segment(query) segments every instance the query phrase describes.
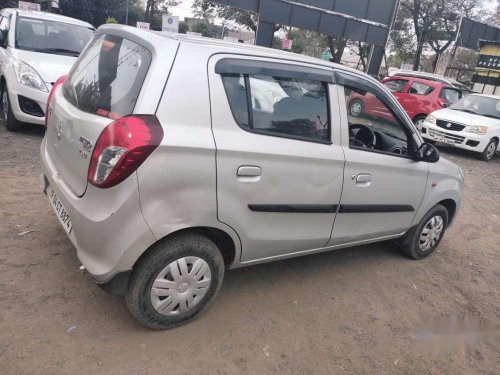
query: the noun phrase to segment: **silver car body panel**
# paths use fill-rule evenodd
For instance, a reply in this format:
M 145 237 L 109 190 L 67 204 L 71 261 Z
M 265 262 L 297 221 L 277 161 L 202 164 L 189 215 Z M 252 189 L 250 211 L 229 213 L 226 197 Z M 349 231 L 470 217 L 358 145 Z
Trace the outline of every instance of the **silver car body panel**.
M 111 33 L 131 40 L 151 50 L 153 59 L 134 110 L 138 114 L 156 114 L 165 134 L 160 145 L 131 177 L 111 189 L 99 189 L 86 183 L 87 164 L 60 161 L 79 150 L 68 147 L 61 154 L 54 150 L 52 132 L 57 120 L 50 119 L 48 132 L 41 149 L 43 174 L 56 192 L 70 215 L 74 227 L 70 237 L 77 250 L 78 257 L 97 281 L 106 281 L 118 272 L 132 269 L 139 257 L 156 242 L 180 230 L 201 227 L 218 229 L 229 235 L 235 246 L 235 259 L 228 267 L 232 268 L 399 237 L 419 221 L 432 206 L 444 199 L 452 199 L 459 206 L 462 180 L 458 167 L 444 160 L 432 165 L 405 158 L 349 149 L 348 127 L 343 87 L 333 84 L 328 85 L 332 130 L 332 144 L 321 144 L 249 133 L 238 126 L 232 116 L 221 78 L 214 70 L 215 62 L 225 56 L 311 67 L 322 70 L 347 72 L 380 87 L 377 81 L 355 70 L 304 56 L 259 47 L 186 36 L 171 36 L 124 26 L 102 26 L 95 35 Z M 248 204 L 325 204 L 338 205 L 343 202 L 362 204 L 388 204 L 411 205 L 413 212 L 376 214 L 322 213 L 264 213 L 250 211 Z M 56 111 L 69 124 L 63 136 L 70 145 L 82 134 L 93 143 L 110 119 L 71 110 L 57 87 L 54 98 Z M 372 183 L 365 187 L 352 186 L 351 175 L 372 174 Z M 251 173 L 259 166 L 262 174 L 239 179 L 236 171 L 243 166 Z M 411 127 L 417 144 L 422 142 L 408 117 L 403 115 L 406 124 Z M 434 188 L 430 185 L 435 179 L 438 183 Z M 400 106 L 394 98 L 393 105 Z

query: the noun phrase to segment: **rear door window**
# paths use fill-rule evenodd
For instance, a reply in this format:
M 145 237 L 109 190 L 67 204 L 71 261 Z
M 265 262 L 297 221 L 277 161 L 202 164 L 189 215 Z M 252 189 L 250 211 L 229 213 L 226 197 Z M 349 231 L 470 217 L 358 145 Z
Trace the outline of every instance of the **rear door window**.
M 392 92 L 394 92 L 398 93 L 402 92 L 404 88 L 408 82 L 407 80 L 397 79 L 399 80 L 390 80 L 385 82 L 384 85 L 385 86 Z
M 94 40 L 77 61 L 63 87 L 63 95 L 70 103 L 82 111 L 115 119 L 132 113 L 151 62 L 152 56 L 149 50 L 132 41 L 113 35 L 103 35 Z
M 330 142 L 330 122 L 328 112 L 328 84 L 320 81 L 259 75 L 225 74 L 222 77 L 231 109 L 237 123 L 245 130 L 256 133 L 326 143 Z
M 408 92 L 411 94 L 422 95 L 426 95 L 430 94 L 433 90 L 433 88 L 432 87 L 422 83 L 417 82 L 413 82 Z

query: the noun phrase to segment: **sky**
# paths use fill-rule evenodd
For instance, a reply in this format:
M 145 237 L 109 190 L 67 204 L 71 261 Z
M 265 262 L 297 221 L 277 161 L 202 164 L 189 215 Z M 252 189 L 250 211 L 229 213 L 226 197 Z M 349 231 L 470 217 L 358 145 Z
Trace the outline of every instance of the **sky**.
M 192 17 L 192 11 L 191 7 L 193 2 L 193 0 L 183 0 L 179 5 L 171 8 L 169 10 L 170 13 L 175 16 L 179 16 L 182 21 L 185 17 Z
M 193 0 L 183 0 L 179 5 L 170 9 L 170 12 L 172 15 L 179 16 L 181 20 L 185 17 L 192 17 L 192 11 L 191 7 L 193 2 Z M 490 9 L 494 10 L 497 4 L 497 0 L 486 0 L 485 2 L 485 6 Z

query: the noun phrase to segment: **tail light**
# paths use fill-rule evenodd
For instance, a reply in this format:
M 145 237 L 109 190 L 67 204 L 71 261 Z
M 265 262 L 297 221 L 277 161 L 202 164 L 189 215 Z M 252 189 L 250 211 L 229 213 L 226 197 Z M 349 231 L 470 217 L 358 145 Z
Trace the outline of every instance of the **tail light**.
M 54 93 L 57 87 L 65 82 L 67 76 L 65 75 L 57 79 L 52 88 L 49 94 L 46 106 L 45 113 L 45 128 L 47 128 L 48 120 L 49 115 L 52 113 L 51 101 Z
M 157 118 L 153 115 L 137 115 L 135 116 L 127 116 L 116 120 L 108 125 L 99 136 L 93 151 L 88 172 L 88 182 L 97 187 L 102 188 L 110 188 L 120 183 L 133 173 L 148 157 L 158 146 L 163 138 L 163 131 Z

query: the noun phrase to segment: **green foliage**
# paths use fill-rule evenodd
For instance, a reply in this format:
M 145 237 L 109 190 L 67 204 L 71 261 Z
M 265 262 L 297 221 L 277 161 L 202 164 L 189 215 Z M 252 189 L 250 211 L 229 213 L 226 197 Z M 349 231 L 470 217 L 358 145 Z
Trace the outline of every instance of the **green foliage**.
M 179 33 L 182 34 L 186 34 L 186 33 L 188 30 L 188 26 L 186 22 L 182 21 L 180 22 L 179 23 Z
M 118 23 L 117 19 L 111 16 L 106 19 L 106 24 L 118 24 Z

